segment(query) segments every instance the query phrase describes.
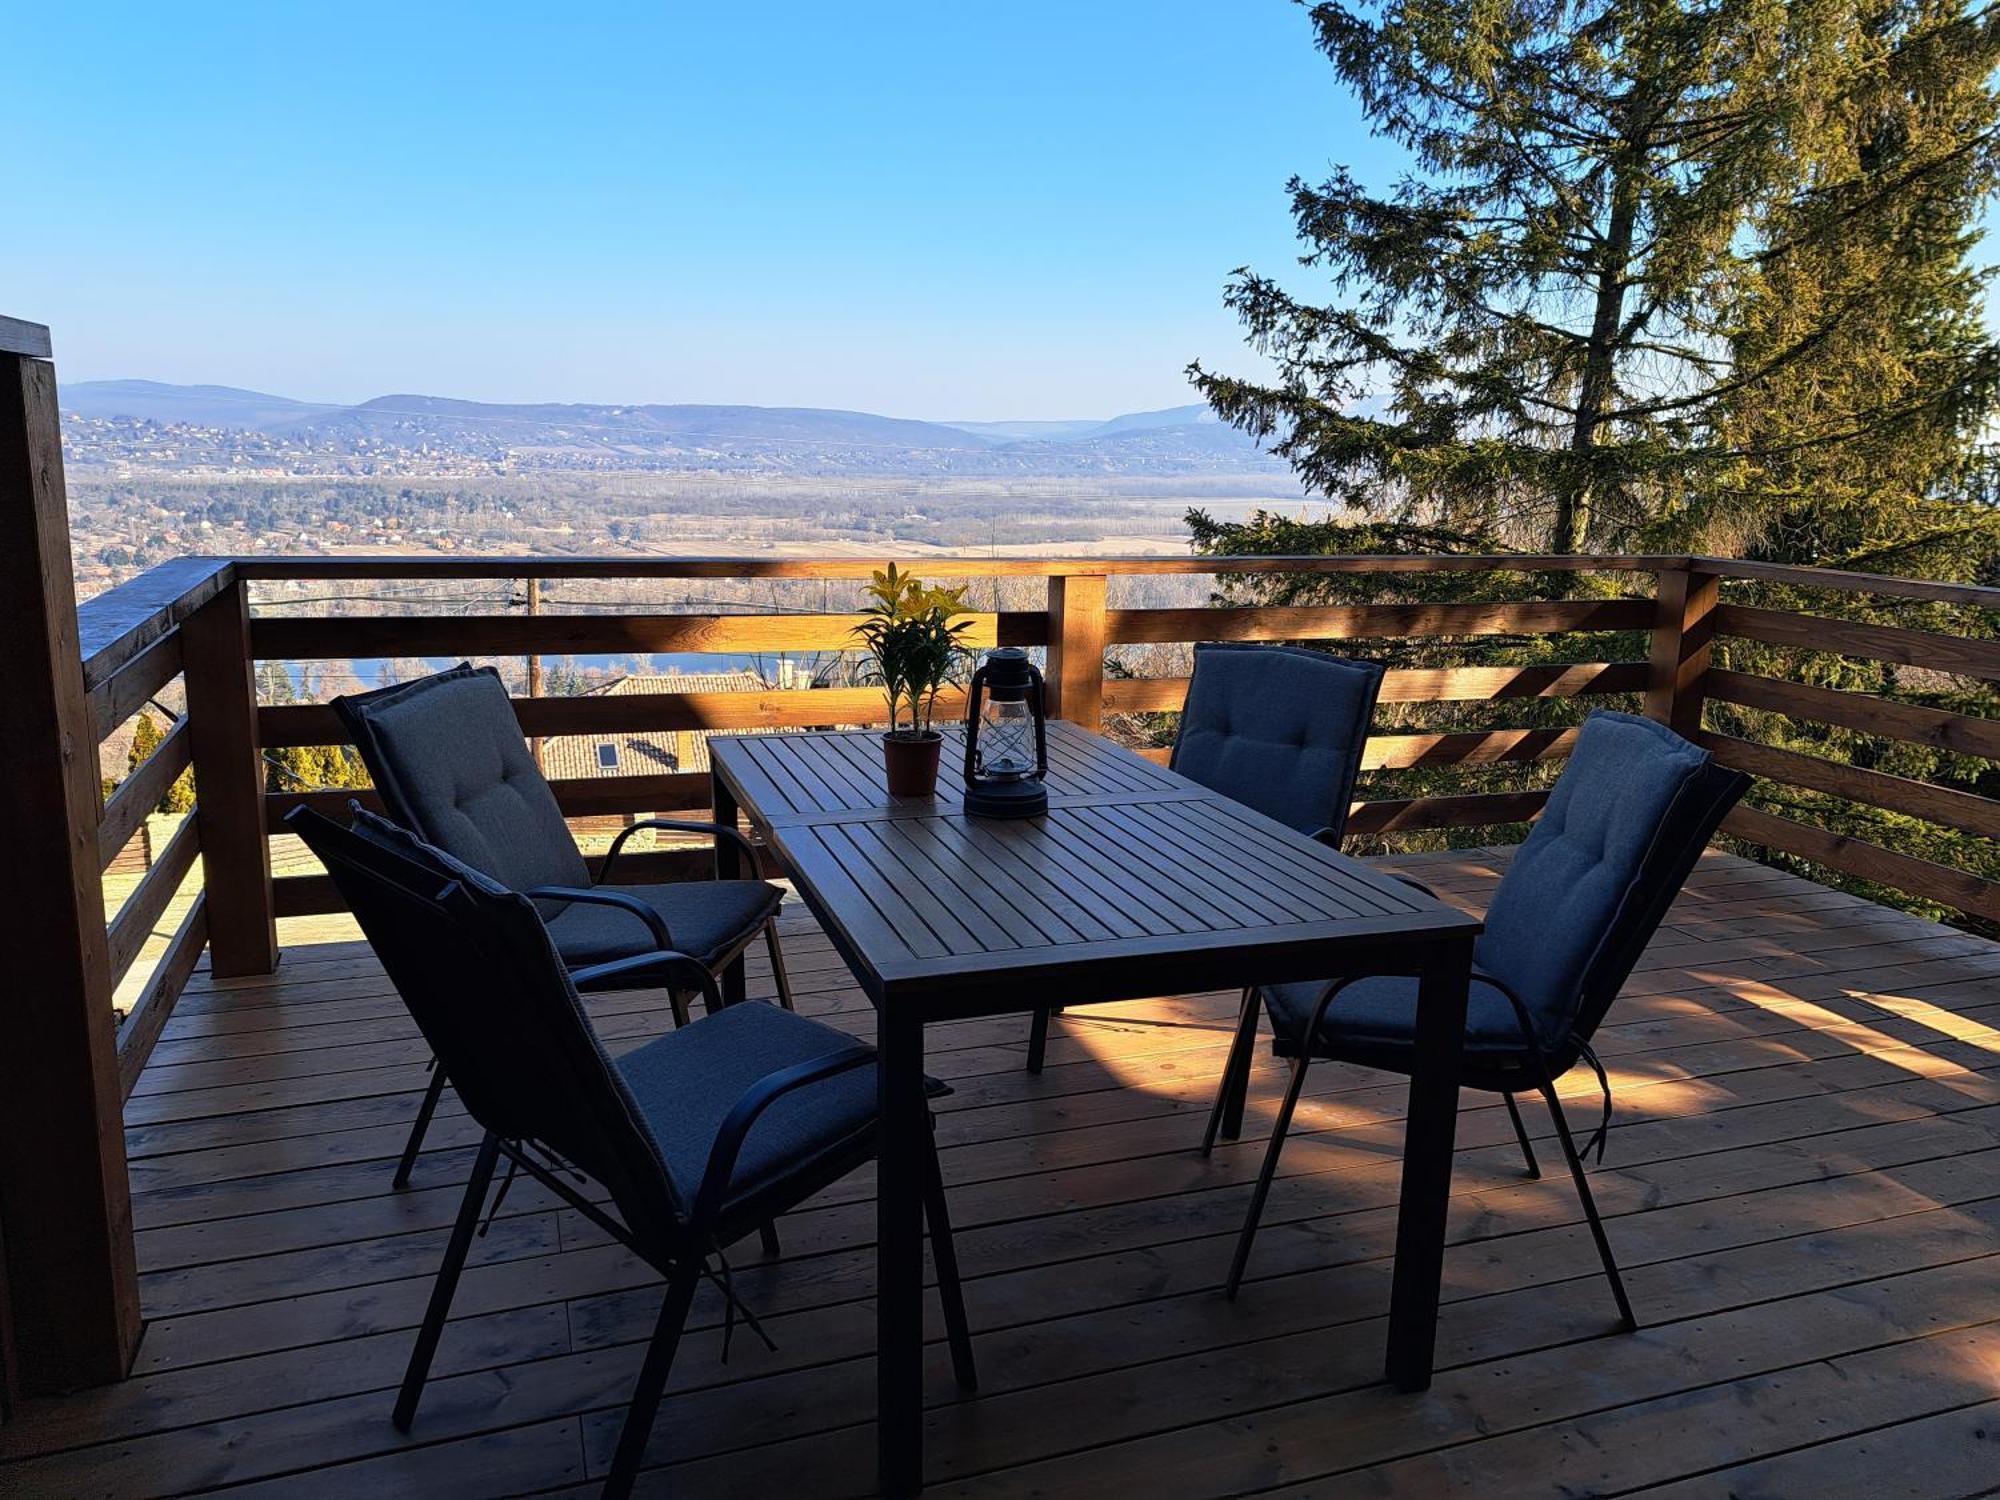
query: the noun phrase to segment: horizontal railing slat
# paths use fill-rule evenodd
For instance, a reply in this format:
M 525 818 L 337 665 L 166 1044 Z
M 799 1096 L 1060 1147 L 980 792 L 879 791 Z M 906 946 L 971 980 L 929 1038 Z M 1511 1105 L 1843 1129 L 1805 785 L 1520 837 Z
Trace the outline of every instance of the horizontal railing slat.
M 2000 839 L 2000 803 L 1983 796 L 1724 735 L 1703 732 L 1699 740 L 1720 763 L 1781 784 L 1813 790 L 1864 805 L 1929 821 L 1954 830 Z
M 1972 915 L 2000 921 L 2000 884 L 1985 881 L 1971 874 L 1740 804 L 1723 820 L 1722 831 L 1745 841 L 1814 861 L 1853 876 L 1873 881 Z
M 1744 560 L 1703 558 L 1695 559 L 1695 571 L 1722 577 L 1841 592 L 1883 595 L 2000 610 L 2000 588 Z
M 155 925 L 173 900 L 199 851 L 196 818 L 190 813 L 110 922 L 107 935 L 114 986 L 128 971 Z
M 1556 698 L 1644 691 L 1649 668 L 1643 663 L 1568 663 L 1510 667 L 1470 667 L 1427 669 L 1393 669 L 1385 673 L 1379 702 L 1488 701 L 1519 698 Z M 1184 677 L 1106 678 L 1103 698 L 1107 712 L 1177 711 L 1182 707 L 1190 679 Z
M 1959 753 L 2000 760 L 2000 722 L 1920 705 L 1908 704 L 1868 694 L 1850 692 L 1724 669 L 1711 669 L 1704 682 L 1709 698 L 1742 707 L 1780 713 L 1792 718 L 1832 724 L 1866 734 L 1924 744 Z
M 1949 636 L 1884 625 L 1729 604 L 1723 604 L 1714 612 L 1714 628 L 1718 634 L 1754 640 L 1762 643 L 1864 658 L 2000 682 L 2000 641 Z
M 643 730 L 729 730 L 870 725 L 885 720 L 884 696 L 878 688 L 789 691 L 606 695 L 513 700 L 524 734 L 537 737 Z M 259 709 L 260 738 L 265 746 L 340 744 L 348 739 L 333 709 L 324 705 L 276 705 Z M 937 710 L 940 721 L 963 717 L 965 702 L 963 691 L 949 690 L 938 698 Z
M 183 670 L 181 638 L 176 629 L 150 643 L 90 691 L 87 697 L 94 737 L 100 743 L 147 704 L 160 690 Z
M 100 813 L 98 832 L 99 867 L 108 867 L 154 810 L 191 759 L 191 738 L 187 719 L 178 720 L 146 760 L 113 792 Z
M 117 1051 L 121 1096 L 128 1099 L 207 943 L 207 897 L 205 892 L 196 897 L 160 959 L 146 989 L 126 1017 L 119 1030 Z
M 1198 641 L 1322 640 L 1645 630 L 1652 626 L 1654 605 L 1649 598 L 1478 603 L 1398 604 L 1314 607 L 1282 606 L 1119 610 L 1107 611 L 1106 640 L 1115 643 L 1152 643 Z
M 1346 837 L 1369 837 L 1395 832 L 1514 823 L 1530 820 L 1540 812 L 1550 795 L 1546 789 L 1524 791 L 1354 802 L 1351 807 L 1345 831 Z
M 259 660 L 370 659 L 394 657 L 614 654 L 681 654 L 856 650 L 854 632 L 864 615 L 810 614 L 581 614 L 429 616 L 259 617 L 251 625 L 251 649 Z M 1048 636 L 1045 611 L 968 614 L 964 643 L 971 648 L 1045 645 Z
M 1404 769 L 1423 766 L 1479 766 L 1562 758 L 1572 753 L 1577 733 L 1576 728 L 1504 729 L 1479 732 L 1371 735 L 1364 748 L 1360 769 Z

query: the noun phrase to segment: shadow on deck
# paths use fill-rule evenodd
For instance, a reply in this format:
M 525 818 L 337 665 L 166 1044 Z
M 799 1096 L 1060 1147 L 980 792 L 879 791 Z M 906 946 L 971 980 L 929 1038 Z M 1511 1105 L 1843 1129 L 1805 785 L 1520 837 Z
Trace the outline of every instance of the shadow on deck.
M 1272 1489 L 1301 1493 L 1613 1493 L 1671 1484 L 1676 1494 L 1971 1493 L 2000 1475 L 2000 946 L 1727 855 L 1709 855 L 1598 1036 L 1620 1111 L 1597 1188 L 1645 1330 L 1622 1336 L 1568 1183 L 1526 1181 L 1498 1099 L 1471 1094 L 1463 1111 L 1436 1385 L 1425 1397 L 1398 1397 L 1377 1383 L 1400 1150 L 1400 1082 L 1331 1064 L 1315 1070 L 1240 1303 L 1218 1293 L 1277 1089 L 1268 1057 L 1259 1065 L 1244 1142 L 1204 1162 L 1194 1152 L 1236 1009 L 1225 994 L 1096 1007 L 1059 1019 L 1043 1077 L 1024 1075 L 1025 1017 L 936 1027 L 929 1067 L 955 1085 L 940 1130 L 984 1387 L 960 1401 L 940 1342 L 929 1360 L 931 1493 L 1208 1496 Z M 341 918 L 288 922 L 286 963 L 271 979 L 190 984 L 127 1105 L 146 1332 L 130 1381 L 29 1407 L 0 1431 L 0 1492 L 141 1496 L 247 1485 L 250 1492 L 483 1496 L 581 1489 L 603 1472 L 660 1293 L 649 1272 L 529 1181 L 517 1182 L 472 1258 L 414 1434 L 398 1436 L 388 1410 L 470 1163 L 475 1132 L 449 1095 L 409 1192 L 388 1181 L 423 1085 L 427 1052 L 373 960 Z M 782 1261 L 739 1246 L 736 1283 L 779 1341 L 774 1355 L 740 1331 L 722 1364 L 719 1299 L 703 1289 L 641 1490 L 688 1495 L 854 1495 L 872 1487 L 872 1182 L 862 1173 L 786 1220 Z M 801 1008 L 870 1035 L 873 1015 L 825 940 L 794 904 L 786 949 Z M 1467 905 L 1485 902 L 1504 850 L 1396 861 Z M 658 996 L 633 992 L 590 1002 L 614 1051 L 670 1024 Z M 1564 1089 L 1592 1113 L 1596 1086 L 1579 1072 Z

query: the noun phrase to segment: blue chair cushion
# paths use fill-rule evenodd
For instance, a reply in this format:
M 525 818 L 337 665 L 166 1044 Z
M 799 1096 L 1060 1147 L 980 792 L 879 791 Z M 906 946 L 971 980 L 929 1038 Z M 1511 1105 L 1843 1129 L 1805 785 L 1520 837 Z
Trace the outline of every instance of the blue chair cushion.
M 1382 677 L 1382 667 L 1303 648 L 1246 643 L 1200 644 L 1171 762 L 1173 770 L 1304 833 L 1343 829 Z
M 691 1204 L 702 1182 L 713 1146 L 728 1115 L 751 1085 L 775 1071 L 852 1047 L 855 1038 L 826 1024 L 765 1004 L 738 1004 L 700 1018 L 615 1060 L 663 1158 L 676 1193 L 683 1205 Z M 753 1125 L 735 1165 L 727 1202 L 766 1190 L 787 1177 L 804 1176 L 846 1155 L 872 1129 L 877 1117 L 877 1069 L 872 1063 L 783 1095 Z
M 781 907 L 783 891 L 761 880 L 699 880 L 665 885 L 610 885 L 602 889 L 639 899 L 661 914 L 676 949 L 713 968 L 723 955 L 754 934 Z M 603 905 L 574 903 L 555 909 L 547 919 L 550 935 L 567 966 L 573 969 L 645 953 L 656 946 L 649 930 L 634 914 Z
M 1418 980 L 1407 976 L 1382 976 L 1357 979 L 1340 990 L 1329 1007 L 1311 1050 L 1316 1056 L 1406 1051 L 1414 1042 Z M 1516 1059 L 1526 1063 L 1531 1057 L 1513 1007 L 1500 990 L 1475 975 L 1468 997 L 1465 1053 L 1495 1067 Z M 1305 1029 L 1326 986 L 1325 981 L 1306 981 L 1261 987 L 1279 1055 L 1297 1056 Z
M 350 801 L 351 826 L 355 832 L 371 842 L 414 863 L 451 879 L 460 881 L 488 896 L 506 896 L 512 893 L 504 885 L 398 824 Z
M 1534 1014 L 1546 1037 L 1567 1036 L 1588 989 L 1620 984 L 1636 949 L 1630 939 L 1648 936 L 1718 815 L 1709 754 L 1652 720 L 1600 711 L 1588 718 L 1540 819 L 1516 852 L 1486 914 L 1486 927 L 1475 948 L 1476 967 L 1510 984 Z
M 463 665 L 449 671 L 334 702 L 390 811 L 432 845 L 516 891 L 540 885 L 589 886 L 590 875 L 551 790 L 528 749 L 508 694 L 494 670 Z

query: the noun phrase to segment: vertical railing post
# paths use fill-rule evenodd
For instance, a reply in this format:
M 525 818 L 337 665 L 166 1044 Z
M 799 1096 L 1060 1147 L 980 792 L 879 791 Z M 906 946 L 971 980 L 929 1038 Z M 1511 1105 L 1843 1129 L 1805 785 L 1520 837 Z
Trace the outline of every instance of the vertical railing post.
M 1701 572 L 1693 561 L 1662 570 L 1657 574 L 1656 605 L 1645 712 L 1685 737 L 1693 737 L 1701 728 L 1706 676 L 1711 658 L 1714 613 L 1719 602 L 1719 577 Z
M 182 625 L 184 672 L 212 970 L 219 978 L 272 972 L 278 960 L 262 764 L 245 584 L 237 579 L 192 614 Z
M 1046 674 L 1050 716 L 1071 720 L 1094 732 L 1102 726 L 1107 577 L 1101 574 L 1052 575 L 1048 588 L 1048 669 Z
M 69 539 L 55 375 L 44 329 L 0 317 L 0 631 L 9 665 L 6 706 L 0 717 L 0 827 L 6 830 L 5 858 L 0 860 L 0 934 L 7 974 L 0 996 L 0 1220 L 4 1220 L 4 1270 L 0 1270 L 0 1409 L 24 1393 L 51 1392 L 114 1380 L 128 1372 L 141 1328 L 117 1059 L 113 985 L 97 846 L 101 786 L 96 742 L 85 694 Z

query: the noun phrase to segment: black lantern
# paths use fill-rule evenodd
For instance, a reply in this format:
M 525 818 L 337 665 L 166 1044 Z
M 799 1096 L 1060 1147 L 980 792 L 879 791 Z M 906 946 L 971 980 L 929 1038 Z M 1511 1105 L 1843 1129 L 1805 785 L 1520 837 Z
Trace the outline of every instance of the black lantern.
M 991 651 L 970 680 L 964 776 L 966 813 L 999 818 L 1036 816 L 1047 812 L 1048 798 L 1042 778 L 1047 774 L 1046 725 L 1042 676 L 1021 648 L 1001 648 Z

